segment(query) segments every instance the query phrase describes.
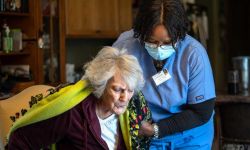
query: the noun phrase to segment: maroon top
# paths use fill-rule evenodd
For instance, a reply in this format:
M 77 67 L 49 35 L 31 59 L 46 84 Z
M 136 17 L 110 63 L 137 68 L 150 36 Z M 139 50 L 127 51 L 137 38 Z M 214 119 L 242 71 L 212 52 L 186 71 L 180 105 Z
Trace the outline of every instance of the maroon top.
M 106 143 L 101 137 L 101 130 L 99 122 L 95 110 L 95 101 L 97 100 L 92 94 L 79 104 L 74 107 L 70 110 L 65 112 L 62 114 L 44 121 L 29 125 L 18 129 L 13 133 L 11 134 L 8 146 L 9 150 L 23 149 L 28 150 L 34 150 L 44 148 L 56 142 L 57 150 L 81 150 L 85 149 L 92 150 L 92 149 L 99 150 L 104 149 L 108 150 L 108 147 Z M 118 150 L 122 150 L 126 149 L 125 143 L 124 143 L 120 128 L 118 132 L 119 136 Z

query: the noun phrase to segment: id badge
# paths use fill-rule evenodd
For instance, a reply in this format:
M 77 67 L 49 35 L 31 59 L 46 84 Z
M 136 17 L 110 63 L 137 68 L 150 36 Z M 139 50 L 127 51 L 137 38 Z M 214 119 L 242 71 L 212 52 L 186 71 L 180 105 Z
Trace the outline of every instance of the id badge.
M 168 71 L 167 69 L 163 69 L 163 70 L 159 72 L 153 76 L 152 77 L 156 85 L 157 86 L 170 79 L 171 77 L 171 76 Z

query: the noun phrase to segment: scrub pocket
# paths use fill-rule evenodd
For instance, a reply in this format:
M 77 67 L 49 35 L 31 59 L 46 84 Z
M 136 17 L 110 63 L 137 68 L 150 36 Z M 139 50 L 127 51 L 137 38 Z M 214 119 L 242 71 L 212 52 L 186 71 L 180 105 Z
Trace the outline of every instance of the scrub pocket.
M 211 117 L 210 121 L 207 123 L 199 127 L 192 129 L 176 134 L 164 137 L 160 139 L 152 139 L 150 145 L 150 150 L 211 150 L 214 133 L 213 121 L 213 117 Z

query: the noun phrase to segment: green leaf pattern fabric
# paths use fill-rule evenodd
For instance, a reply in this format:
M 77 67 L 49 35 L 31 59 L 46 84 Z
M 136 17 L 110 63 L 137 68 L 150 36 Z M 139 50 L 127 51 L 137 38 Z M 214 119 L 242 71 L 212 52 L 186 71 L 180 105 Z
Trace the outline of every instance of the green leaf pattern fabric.
M 139 129 L 139 125 L 140 126 L 142 121 L 152 121 L 151 118 L 152 118 L 150 109 L 148 107 L 145 99 L 143 94 L 140 92 L 138 92 L 131 100 L 128 107 L 129 115 L 130 132 L 131 136 L 132 148 L 133 150 L 136 149 L 145 150 L 149 149 L 150 139 L 150 138 L 143 137 L 139 137 L 138 133 Z

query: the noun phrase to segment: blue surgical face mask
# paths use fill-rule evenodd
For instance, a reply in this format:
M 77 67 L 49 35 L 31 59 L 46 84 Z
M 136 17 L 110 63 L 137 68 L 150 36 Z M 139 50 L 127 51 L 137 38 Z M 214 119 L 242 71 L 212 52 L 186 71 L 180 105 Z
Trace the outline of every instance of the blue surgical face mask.
M 164 45 L 157 47 L 151 45 L 153 44 L 147 43 L 145 41 L 145 47 L 151 57 L 152 57 L 156 60 L 163 60 L 168 58 L 173 54 L 175 53 L 175 50 L 172 45 Z

